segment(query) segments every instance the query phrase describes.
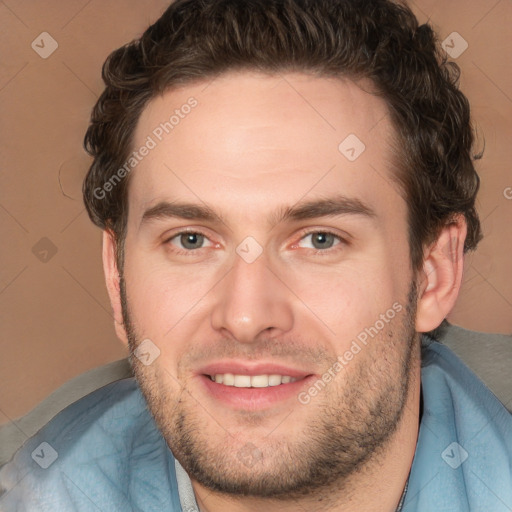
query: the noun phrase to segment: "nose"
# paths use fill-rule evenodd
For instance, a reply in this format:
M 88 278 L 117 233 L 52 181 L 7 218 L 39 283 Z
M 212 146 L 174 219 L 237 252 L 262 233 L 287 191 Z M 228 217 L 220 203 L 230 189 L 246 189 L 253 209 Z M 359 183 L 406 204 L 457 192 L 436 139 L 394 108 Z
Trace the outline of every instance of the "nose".
M 293 303 L 293 294 L 279 277 L 275 270 L 271 270 L 269 261 L 264 252 L 254 261 L 250 264 L 237 254 L 234 259 L 234 263 L 230 271 L 215 289 L 214 305 L 211 318 L 212 327 L 223 334 L 232 337 L 241 343 L 250 343 L 258 340 L 261 336 L 276 337 L 290 330 L 293 325 L 292 307 Z

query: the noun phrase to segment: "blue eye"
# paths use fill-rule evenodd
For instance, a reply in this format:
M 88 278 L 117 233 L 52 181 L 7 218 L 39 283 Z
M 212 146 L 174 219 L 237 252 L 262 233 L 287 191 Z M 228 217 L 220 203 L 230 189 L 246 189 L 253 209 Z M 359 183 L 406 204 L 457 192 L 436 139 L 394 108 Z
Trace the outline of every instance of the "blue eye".
M 171 238 L 167 240 L 167 243 L 174 245 L 179 249 L 187 251 L 191 251 L 203 248 L 205 241 L 208 241 L 208 238 L 204 235 L 198 232 L 193 232 L 185 231 L 176 234 Z
M 196 249 L 200 247 L 204 241 L 204 236 L 198 233 L 186 233 L 180 235 L 180 242 L 184 248 L 189 249 Z
M 304 247 L 304 245 L 301 245 L 304 240 L 311 239 L 311 245 L 306 248 L 311 248 L 317 250 L 327 250 L 341 243 L 341 238 L 333 233 L 322 231 L 317 231 L 309 233 L 303 237 L 299 243 L 299 247 Z

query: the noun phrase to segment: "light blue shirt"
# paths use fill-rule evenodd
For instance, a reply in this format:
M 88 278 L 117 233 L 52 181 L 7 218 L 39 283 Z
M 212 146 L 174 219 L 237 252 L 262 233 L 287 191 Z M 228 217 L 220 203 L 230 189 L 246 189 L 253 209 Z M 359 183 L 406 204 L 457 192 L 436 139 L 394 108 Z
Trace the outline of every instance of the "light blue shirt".
M 112 383 L 92 393 L 63 410 L 33 437 L 29 439 L 10 461 L 0 469 L 0 512 L 89 512 L 94 511 L 117 512 L 193 512 L 197 510 L 189 478 L 174 458 L 157 428 L 135 380 L 131 378 Z M 422 380 L 423 414 L 420 425 L 418 442 L 402 512 L 510 512 L 512 508 L 512 416 L 482 382 L 446 347 L 424 336 L 422 352 Z

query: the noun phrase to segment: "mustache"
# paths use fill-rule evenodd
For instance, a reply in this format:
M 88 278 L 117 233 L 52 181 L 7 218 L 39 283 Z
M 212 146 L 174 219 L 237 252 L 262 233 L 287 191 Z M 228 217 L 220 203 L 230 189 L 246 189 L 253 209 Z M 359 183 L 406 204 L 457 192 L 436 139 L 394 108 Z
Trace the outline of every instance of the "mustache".
M 303 363 L 307 361 L 317 365 L 321 365 L 331 362 L 338 356 L 325 348 L 318 345 L 318 341 L 305 342 L 291 341 L 275 338 L 263 338 L 250 343 L 240 343 L 234 339 L 224 338 L 214 342 L 194 344 L 186 349 L 182 362 L 188 365 L 195 366 L 206 361 L 222 359 L 239 359 L 251 361 L 274 359 L 288 362 L 299 361 Z

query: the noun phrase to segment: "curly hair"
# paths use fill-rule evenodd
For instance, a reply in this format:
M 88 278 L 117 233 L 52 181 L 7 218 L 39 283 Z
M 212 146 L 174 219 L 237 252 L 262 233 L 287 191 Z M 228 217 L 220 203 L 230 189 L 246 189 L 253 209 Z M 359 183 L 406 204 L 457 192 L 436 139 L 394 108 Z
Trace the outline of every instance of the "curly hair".
M 473 162 L 479 156 L 473 156 L 474 135 L 471 125 L 469 103 L 458 87 L 460 71 L 455 63 L 448 61 L 432 28 L 427 24 L 420 25 L 407 5 L 387 0 L 180 0 L 175 0 L 157 21 L 137 39 L 111 53 L 103 65 L 102 76 L 106 87 L 93 109 L 84 144 L 93 161 L 83 185 L 83 197 L 90 218 L 97 226 L 114 232 L 119 263 L 122 268 L 124 239 L 126 233 L 128 176 L 106 194 L 95 193 L 122 167 L 132 150 L 133 133 L 140 115 L 150 100 L 170 88 L 209 79 L 227 71 L 248 69 L 265 73 L 302 72 L 321 77 L 342 77 L 354 80 L 369 79 L 380 97 L 386 102 L 396 134 L 395 143 L 398 153 L 393 176 L 408 206 L 409 245 L 413 269 L 422 268 L 424 248 L 436 240 L 441 229 L 462 214 L 468 224 L 464 250 L 474 249 L 482 236 L 475 204 L 479 181 Z

